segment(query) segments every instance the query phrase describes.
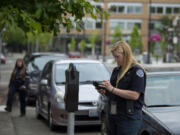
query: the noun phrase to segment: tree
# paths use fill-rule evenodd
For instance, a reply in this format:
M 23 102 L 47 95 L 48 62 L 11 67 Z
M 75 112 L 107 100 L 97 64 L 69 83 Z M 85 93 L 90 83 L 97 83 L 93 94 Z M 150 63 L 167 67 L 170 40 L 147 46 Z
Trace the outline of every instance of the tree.
M 129 43 L 133 52 L 136 53 L 141 53 L 142 51 L 142 46 L 141 37 L 139 33 L 138 28 L 135 24 L 133 28 L 133 29 L 130 35 L 130 39 Z
M 26 37 L 24 32 L 21 28 L 10 26 L 12 27 L 8 27 L 5 32 L 4 32 L 2 36 L 4 37 L 3 39 L 5 40 L 7 44 L 7 48 L 11 49 L 15 51 L 22 51 L 23 47 L 24 48 L 26 41 Z
M 117 42 L 117 41 L 121 41 L 122 39 L 122 32 L 119 26 L 116 26 L 113 33 L 112 38 L 112 42 L 113 44 Z
M 52 32 L 52 30 L 55 36 L 59 31 L 60 29 L 59 25 L 60 26 L 61 25 L 66 28 L 68 33 L 72 27 L 72 21 L 70 18 L 71 15 L 74 19 L 73 21 L 74 23 L 75 21 L 77 30 L 80 30 L 81 28 L 79 24 L 82 20 L 82 19 L 85 15 L 86 14 L 90 14 L 92 18 L 96 19 L 96 17 L 100 15 L 102 16 L 100 10 L 96 8 L 87 1 L 85 0 L 11 0 L 5 1 L 1 0 L 0 9 L 0 31 L 5 27 L 7 28 L 11 26 L 14 26 L 19 27 L 25 31 L 26 32 L 38 33 L 45 32 Z M 93 13 L 94 9 L 96 10 L 97 15 Z M 104 14 L 107 16 L 107 13 Z
M 88 39 L 91 45 L 92 50 L 92 54 L 94 57 L 95 53 L 95 49 L 96 41 L 97 41 L 101 38 L 99 38 L 97 32 L 94 32 L 90 37 L 89 35 Z
M 69 50 L 71 51 L 75 51 L 76 43 L 75 38 L 74 40 L 74 36 L 71 40 L 71 41 L 69 45 Z
M 84 55 L 84 51 L 87 45 L 85 41 L 86 40 L 81 40 L 80 45 L 80 50 L 83 55 Z

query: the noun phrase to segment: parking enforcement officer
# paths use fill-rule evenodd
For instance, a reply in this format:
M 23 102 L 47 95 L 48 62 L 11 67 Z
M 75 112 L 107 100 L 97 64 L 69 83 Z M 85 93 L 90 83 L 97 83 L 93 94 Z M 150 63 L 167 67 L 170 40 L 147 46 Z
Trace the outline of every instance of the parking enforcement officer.
M 142 123 L 142 106 L 144 102 L 144 95 L 146 83 L 146 76 L 144 68 L 134 59 L 130 46 L 125 42 L 123 41 L 119 41 L 113 46 L 111 51 L 117 64 L 117 66 L 113 71 L 111 76 L 110 81 L 103 81 L 101 85 L 99 86 L 107 88 L 106 89 L 106 90 L 101 89 L 99 92 L 108 96 L 108 119 L 109 130 L 109 135 L 137 135 Z

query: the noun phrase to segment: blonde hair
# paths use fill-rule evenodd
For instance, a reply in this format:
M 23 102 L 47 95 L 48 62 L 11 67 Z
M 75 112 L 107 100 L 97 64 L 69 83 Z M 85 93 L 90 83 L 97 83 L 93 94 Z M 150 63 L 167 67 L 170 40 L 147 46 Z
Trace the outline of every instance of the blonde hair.
M 123 63 L 121 67 L 121 71 L 120 69 L 119 73 L 117 77 L 116 86 L 117 87 L 119 82 L 123 77 L 128 70 L 134 65 L 138 65 L 139 66 L 145 71 L 145 70 L 142 65 L 138 63 L 135 59 L 133 55 L 130 47 L 129 44 L 124 41 L 119 41 L 112 47 L 111 51 L 113 54 L 116 50 L 117 53 L 122 53 L 123 55 Z

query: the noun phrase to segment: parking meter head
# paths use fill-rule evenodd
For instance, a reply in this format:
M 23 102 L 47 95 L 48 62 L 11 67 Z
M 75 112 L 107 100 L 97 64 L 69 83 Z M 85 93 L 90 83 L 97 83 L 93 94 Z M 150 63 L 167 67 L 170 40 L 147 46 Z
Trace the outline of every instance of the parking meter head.
M 65 102 L 65 109 L 69 112 L 74 112 L 78 110 L 78 106 L 79 94 L 79 73 L 75 68 L 75 67 L 71 62 L 69 66 L 69 67 L 66 71 L 65 73 L 66 77 L 65 98 L 64 96 Z

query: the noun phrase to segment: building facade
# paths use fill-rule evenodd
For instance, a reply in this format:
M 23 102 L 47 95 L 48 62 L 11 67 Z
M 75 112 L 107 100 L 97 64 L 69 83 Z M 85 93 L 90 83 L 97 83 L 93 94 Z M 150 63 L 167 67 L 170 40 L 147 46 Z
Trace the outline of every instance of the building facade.
M 139 27 L 139 31 L 141 36 L 143 46 L 143 50 L 146 51 L 148 50 L 148 38 L 150 34 L 154 32 L 155 26 L 156 28 L 160 25 L 159 19 L 163 17 L 164 15 L 168 15 L 170 18 L 174 18 L 178 15 L 180 19 L 180 0 L 99 0 L 99 2 L 89 1 L 98 8 L 103 11 L 104 10 L 108 12 L 109 14 L 108 20 L 104 20 L 102 24 L 100 19 L 94 20 L 88 15 L 87 14 L 85 18 L 83 18 L 84 24 L 84 29 L 80 32 L 78 32 L 74 29 L 68 34 L 63 29 L 61 35 L 70 35 L 70 36 L 75 35 L 79 35 L 79 38 L 86 38 L 90 35 L 96 32 L 102 37 L 101 47 L 101 51 L 103 54 L 104 46 L 105 44 L 106 46 L 106 42 L 111 41 L 111 36 L 116 26 L 120 26 L 121 29 L 123 33 L 123 39 L 125 40 L 129 40 L 130 38 L 130 34 L 134 25 L 136 25 Z M 108 50 L 108 44 L 106 47 L 107 47 Z M 150 28 L 149 30 L 149 26 L 151 26 Z

